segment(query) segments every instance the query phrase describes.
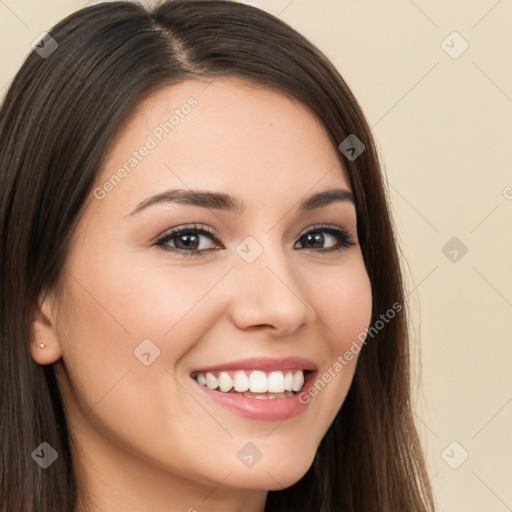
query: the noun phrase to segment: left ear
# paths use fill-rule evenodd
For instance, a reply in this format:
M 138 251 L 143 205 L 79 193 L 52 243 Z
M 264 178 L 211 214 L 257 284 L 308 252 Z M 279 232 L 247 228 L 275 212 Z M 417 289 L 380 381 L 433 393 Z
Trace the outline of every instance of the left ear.
M 39 364 L 44 365 L 51 364 L 57 361 L 62 355 L 61 345 L 57 328 L 55 311 L 52 294 L 45 291 L 39 297 L 37 306 L 33 312 L 31 327 L 31 338 L 30 347 L 32 358 Z

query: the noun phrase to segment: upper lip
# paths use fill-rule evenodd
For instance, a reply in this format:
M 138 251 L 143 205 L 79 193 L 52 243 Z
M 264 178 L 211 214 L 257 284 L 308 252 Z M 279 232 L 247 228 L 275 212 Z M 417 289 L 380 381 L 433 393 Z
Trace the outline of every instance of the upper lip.
M 192 373 L 204 373 L 210 371 L 235 370 L 251 370 L 274 371 L 290 369 L 297 369 L 315 371 L 316 367 L 314 362 L 306 358 L 293 356 L 278 358 L 258 357 L 242 359 L 205 367 L 198 368 L 192 371 Z

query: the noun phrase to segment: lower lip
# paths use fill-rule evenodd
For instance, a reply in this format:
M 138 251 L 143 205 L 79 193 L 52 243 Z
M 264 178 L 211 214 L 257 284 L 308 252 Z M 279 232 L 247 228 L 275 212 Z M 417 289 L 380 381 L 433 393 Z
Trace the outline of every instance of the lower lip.
M 288 398 L 260 399 L 247 398 L 242 395 L 212 390 L 205 386 L 200 385 L 194 378 L 193 381 L 205 395 L 212 399 L 217 404 L 244 418 L 261 421 L 281 421 L 295 417 L 305 410 L 308 404 L 299 402 L 299 395 L 307 390 L 306 385 L 309 384 L 314 376 L 312 371 L 307 376 L 301 391 Z

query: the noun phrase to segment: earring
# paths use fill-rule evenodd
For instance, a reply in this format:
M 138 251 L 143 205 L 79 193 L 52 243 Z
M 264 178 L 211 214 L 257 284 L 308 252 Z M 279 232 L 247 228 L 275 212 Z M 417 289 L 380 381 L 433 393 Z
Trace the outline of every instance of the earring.
M 45 343 L 42 343 L 38 346 L 42 349 L 44 349 L 46 345 Z

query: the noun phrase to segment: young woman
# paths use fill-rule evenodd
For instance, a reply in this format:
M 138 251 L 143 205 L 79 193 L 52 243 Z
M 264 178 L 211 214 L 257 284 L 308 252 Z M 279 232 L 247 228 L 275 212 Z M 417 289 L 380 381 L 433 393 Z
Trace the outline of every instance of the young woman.
M 0 266 L 2 270 L 0 322 L 1 437 L 0 508 L 7 512 L 151 511 L 244 512 L 427 512 L 435 509 L 411 410 L 406 307 L 397 249 L 374 141 L 361 109 L 341 76 L 317 48 L 283 22 L 254 7 L 222 0 L 174 0 L 149 9 L 122 1 L 97 5 L 77 11 L 53 28 L 20 68 L 2 105 L 0 123 Z

